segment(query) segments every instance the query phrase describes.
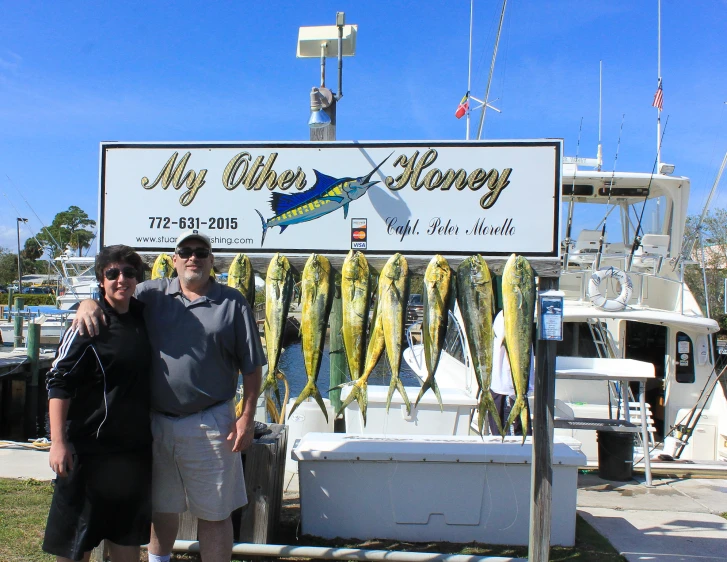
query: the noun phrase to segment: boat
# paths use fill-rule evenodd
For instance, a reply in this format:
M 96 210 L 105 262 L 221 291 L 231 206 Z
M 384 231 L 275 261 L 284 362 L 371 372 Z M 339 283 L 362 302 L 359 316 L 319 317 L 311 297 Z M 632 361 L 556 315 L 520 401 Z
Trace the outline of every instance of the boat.
M 96 280 L 94 270 L 95 258 L 86 256 L 75 256 L 72 251 L 68 250 L 55 259 L 59 273 L 58 284 L 59 288 L 55 306 L 29 306 L 20 311 L 10 310 L 7 317 L 0 322 L 0 333 L 4 346 L 12 346 L 14 342 L 14 316 L 20 316 L 24 318 L 23 337 L 23 342 L 27 342 L 27 324 L 32 322 L 41 324 L 41 345 L 48 346 L 57 346 L 67 327 L 68 320 L 72 318 L 75 311 L 81 301 L 88 298 L 98 298 L 98 284 Z
M 565 163 L 562 172 L 563 206 L 570 207 L 569 218 L 580 217 L 584 227 L 573 237 L 565 236 L 561 244 L 563 255 L 559 286 L 563 294 L 563 340 L 557 343 L 556 373 L 567 371 L 559 367 L 578 358 L 581 365 L 601 365 L 599 382 L 556 376 L 556 436 L 576 438 L 591 464 L 597 461 L 596 431 L 557 423 L 561 420 L 596 419 L 619 419 L 637 426 L 641 425 L 638 385 L 608 382 L 609 369 L 616 373 L 627 359 L 654 368 L 645 385 L 646 438 L 637 439 L 636 454 L 643 458 L 645 449 L 654 457 L 710 462 L 727 460 L 727 385 L 715 383 L 717 353 L 711 336 L 720 329 L 716 321 L 704 316 L 684 277 L 685 266 L 696 263 L 683 256 L 682 243 L 685 233 L 690 184 L 689 178 L 661 173 L 606 172 L 579 168 L 577 163 Z M 459 310 L 455 308 L 448 338 L 450 343 L 436 374 L 440 388 L 458 388 L 474 395 L 477 390 Z M 412 344 L 403 357 L 420 378 L 427 376 L 421 365 L 422 346 Z M 639 224 L 640 215 L 649 218 Z

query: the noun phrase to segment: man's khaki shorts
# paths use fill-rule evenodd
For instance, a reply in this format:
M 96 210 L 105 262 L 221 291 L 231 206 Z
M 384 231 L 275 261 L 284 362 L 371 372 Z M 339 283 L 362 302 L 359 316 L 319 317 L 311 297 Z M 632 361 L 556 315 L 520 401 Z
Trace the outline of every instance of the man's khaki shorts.
M 233 441 L 226 441 L 235 418 L 233 402 L 220 404 L 192 415 L 181 417 L 173 417 L 152 413 L 153 454 L 152 502 L 154 512 L 171 513 L 182 513 L 187 509 L 198 518 L 209 521 L 220 521 L 225 519 L 236 509 L 246 504 L 247 500 L 240 453 L 232 453 Z

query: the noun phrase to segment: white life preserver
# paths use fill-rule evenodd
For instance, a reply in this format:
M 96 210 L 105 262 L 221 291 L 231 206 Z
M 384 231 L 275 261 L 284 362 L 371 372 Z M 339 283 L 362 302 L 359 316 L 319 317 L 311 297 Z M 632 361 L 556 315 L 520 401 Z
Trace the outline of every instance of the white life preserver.
M 619 269 L 612 267 L 596 271 L 592 274 L 588 286 L 587 295 L 591 303 L 595 306 L 607 311 L 616 312 L 624 309 L 631 296 L 633 287 L 632 282 L 627 273 Z M 616 299 L 607 299 L 601 289 L 601 282 L 608 277 L 616 279 L 621 284 L 621 291 L 619 295 Z

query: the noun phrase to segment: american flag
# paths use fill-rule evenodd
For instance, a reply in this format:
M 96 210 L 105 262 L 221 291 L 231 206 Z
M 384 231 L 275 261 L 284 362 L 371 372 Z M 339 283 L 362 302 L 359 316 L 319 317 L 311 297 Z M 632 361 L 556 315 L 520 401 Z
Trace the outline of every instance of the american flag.
M 659 80 L 658 87 L 654 96 L 654 100 L 653 101 L 652 106 L 658 108 L 659 112 L 663 110 L 663 97 L 662 82 L 660 78 Z

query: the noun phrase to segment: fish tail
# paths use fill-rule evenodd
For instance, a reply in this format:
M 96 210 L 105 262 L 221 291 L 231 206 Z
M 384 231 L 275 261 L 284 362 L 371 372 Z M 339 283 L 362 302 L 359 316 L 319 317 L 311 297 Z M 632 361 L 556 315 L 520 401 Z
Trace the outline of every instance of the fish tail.
M 478 427 L 480 435 L 483 435 L 484 422 L 488 413 L 495 422 L 500 435 L 504 435 L 500 417 L 490 391 L 481 391 L 480 396 L 478 410 L 479 415 L 478 418 Z
M 440 393 L 439 388 L 434 377 L 428 377 L 424 382 L 422 386 L 418 396 L 415 402 L 415 406 L 418 406 L 420 400 L 426 392 L 430 387 L 434 392 L 440 406 L 440 411 L 444 412 L 443 411 L 443 406 Z
M 261 248 L 264 244 L 265 236 L 266 236 L 266 232 L 268 227 L 265 220 L 260 212 L 257 209 L 255 210 L 260 217 L 262 224 L 262 231 Z
M 356 397 L 362 415 L 364 428 L 366 427 L 367 415 L 367 406 L 368 402 L 367 389 L 367 385 L 364 381 L 364 385 Z
M 407 411 L 407 415 L 411 415 L 411 404 L 403 383 L 397 375 L 396 380 L 396 385 L 395 385 L 403 399 Z M 389 404 L 387 400 L 387 413 Z M 390 387 L 390 392 L 394 389 Z
M 523 443 L 524 444 L 528 434 L 529 424 L 529 414 L 527 408 L 523 408 L 520 414 L 521 423 L 522 427 Z
M 328 414 L 322 398 L 314 380 L 310 379 L 296 400 L 290 411 L 290 416 L 304 400 L 312 396 L 321 408 L 327 423 L 328 421 Z
M 337 412 L 337 416 L 338 415 L 342 414 L 345 408 L 355 399 L 358 401 L 358 395 L 361 391 L 359 385 L 354 383 L 350 393 L 347 396 L 342 402 L 341 406 Z M 351 385 L 353 383 L 348 382 L 329 389 L 329 391 Z
M 506 429 L 510 427 L 519 414 L 521 416 L 521 420 L 525 419 L 525 423 L 523 423 L 523 443 L 527 434 L 527 409 L 525 404 L 525 400 L 522 396 L 518 396 L 513 405 L 505 425 L 501 428 L 502 430 L 501 434 L 504 438 Z
M 271 419 L 274 423 L 278 423 L 280 417 L 278 413 L 277 407 L 275 405 L 274 401 L 269 397 L 267 397 L 265 403 L 266 401 L 266 408 L 269 415 Z

